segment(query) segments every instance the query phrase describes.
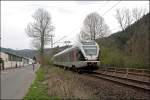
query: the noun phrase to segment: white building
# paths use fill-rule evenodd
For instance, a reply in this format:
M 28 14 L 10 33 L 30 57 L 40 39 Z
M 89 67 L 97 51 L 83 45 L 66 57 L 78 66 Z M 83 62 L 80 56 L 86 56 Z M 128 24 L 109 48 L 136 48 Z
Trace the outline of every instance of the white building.
M 19 56 L 18 55 L 6 52 L 1 52 L 1 57 L 4 63 L 4 69 L 8 68 L 19 67 L 25 66 L 29 64 L 29 60 L 31 60 L 31 59 Z

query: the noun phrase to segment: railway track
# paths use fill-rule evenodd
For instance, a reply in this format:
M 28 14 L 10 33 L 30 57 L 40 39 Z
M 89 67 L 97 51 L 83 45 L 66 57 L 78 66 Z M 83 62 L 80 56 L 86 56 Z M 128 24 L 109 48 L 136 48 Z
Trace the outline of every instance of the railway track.
M 119 84 L 131 87 L 133 88 L 142 89 L 142 90 L 150 92 L 150 82 L 146 81 L 137 80 L 128 78 L 127 77 L 123 77 L 111 75 L 106 74 L 98 72 L 86 72 L 85 74 L 91 77 L 97 78 L 98 79 L 102 79 L 113 82 Z

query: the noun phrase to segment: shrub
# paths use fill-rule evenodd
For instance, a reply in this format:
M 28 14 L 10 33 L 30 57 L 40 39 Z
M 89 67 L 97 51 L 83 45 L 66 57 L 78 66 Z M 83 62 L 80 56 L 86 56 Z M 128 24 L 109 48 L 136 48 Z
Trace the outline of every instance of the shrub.
M 100 55 L 101 59 L 100 57 L 102 65 L 106 65 L 117 66 L 124 66 L 124 53 L 120 51 L 122 50 L 114 49 L 114 48 L 102 47 L 101 50 L 101 57 Z

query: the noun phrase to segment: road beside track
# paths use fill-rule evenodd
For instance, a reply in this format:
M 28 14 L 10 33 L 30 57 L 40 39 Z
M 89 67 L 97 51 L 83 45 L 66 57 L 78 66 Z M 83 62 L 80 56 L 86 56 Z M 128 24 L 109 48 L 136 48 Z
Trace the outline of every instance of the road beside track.
M 27 66 L 14 69 L 10 69 L 1 71 L 1 96 L 0 96 L 1 98 L 0 99 L 23 99 L 23 98 L 27 92 L 28 90 L 28 89 L 32 83 L 32 81 L 33 81 L 35 77 L 35 73 L 36 71 L 39 67 L 39 65 L 36 66 L 34 72 L 31 65 Z

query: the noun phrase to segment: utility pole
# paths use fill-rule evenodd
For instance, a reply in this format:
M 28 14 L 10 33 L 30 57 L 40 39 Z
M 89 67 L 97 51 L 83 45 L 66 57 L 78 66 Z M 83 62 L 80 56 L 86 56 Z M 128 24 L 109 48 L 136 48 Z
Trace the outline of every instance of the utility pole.
M 50 36 L 51 40 L 50 38 L 51 42 L 51 49 L 53 46 L 53 40 L 54 34 L 51 34 Z

